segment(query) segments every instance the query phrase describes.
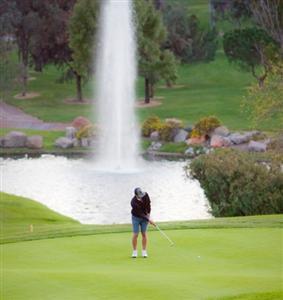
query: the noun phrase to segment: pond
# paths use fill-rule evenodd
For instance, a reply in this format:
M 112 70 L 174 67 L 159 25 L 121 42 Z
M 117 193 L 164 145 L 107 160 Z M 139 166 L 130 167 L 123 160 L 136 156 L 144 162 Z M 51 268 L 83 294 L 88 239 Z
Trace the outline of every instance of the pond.
M 208 202 L 201 187 L 197 181 L 187 178 L 184 169 L 186 162 L 182 161 L 143 161 L 140 169 L 124 172 L 107 172 L 98 170 L 93 162 L 89 159 L 82 158 L 78 159 L 46 155 L 39 158 L 1 159 L 2 191 L 20 196 L 31 198 L 62 214 L 73 218 L 85 224 L 113 224 L 130 222 L 130 201 L 133 196 L 134 187 L 140 187 L 149 193 L 152 204 L 152 218 L 156 221 L 170 221 L 211 218 Z

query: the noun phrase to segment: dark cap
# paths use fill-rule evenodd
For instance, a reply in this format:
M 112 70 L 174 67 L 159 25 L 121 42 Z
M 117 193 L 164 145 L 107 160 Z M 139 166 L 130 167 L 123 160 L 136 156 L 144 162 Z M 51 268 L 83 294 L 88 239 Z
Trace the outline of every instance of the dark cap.
M 134 193 L 138 198 L 142 198 L 146 195 L 145 194 L 141 189 L 142 188 L 137 187 L 139 188 L 135 188 Z

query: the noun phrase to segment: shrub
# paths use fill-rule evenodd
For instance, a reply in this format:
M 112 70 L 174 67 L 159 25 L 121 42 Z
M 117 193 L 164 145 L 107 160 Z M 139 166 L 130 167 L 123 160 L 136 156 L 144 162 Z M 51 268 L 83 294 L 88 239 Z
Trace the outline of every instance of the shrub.
M 221 123 L 216 117 L 212 116 L 207 116 L 209 117 L 205 117 L 199 120 L 194 127 L 192 132 L 191 137 L 198 137 L 208 135 L 210 134 L 212 130 L 213 130 L 221 125 Z
M 94 135 L 94 126 L 90 124 L 84 126 L 76 132 L 76 138 L 79 139 L 91 137 Z
M 237 216 L 263 214 L 283 213 L 283 183 L 282 162 L 275 157 L 269 155 L 268 159 L 268 163 L 264 163 L 256 161 L 256 155 L 231 149 L 220 149 L 207 155 L 202 155 L 195 159 L 187 168 L 192 178 L 199 180 L 211 205 L 212 214 L 217 217 L 222 216 Z
M 145 120 L 142 126 L 142 135 L 145 137 L 149 137 L 151 133 L 155 131 L 159 131 L 162 126 L 162 123 L 160 119 L 156 116 L 152 116 Z
M 183 127 L 183 125 L 179 120 L 173 119 L 167 119 L 165 123 L 164 122 L 159 130 L 161 140 L 169 142 L 173 140 L 174 137 L 178 130 L 179 129 Z

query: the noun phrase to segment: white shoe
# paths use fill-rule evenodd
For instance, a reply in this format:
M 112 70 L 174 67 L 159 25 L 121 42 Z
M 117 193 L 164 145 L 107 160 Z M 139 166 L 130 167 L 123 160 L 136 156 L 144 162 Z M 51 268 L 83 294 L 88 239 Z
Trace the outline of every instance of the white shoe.
M 146 250 L 142 250 L 142 254 L 143 258 L 147 258 L 148 257 L 147 252 Z
M 133 250 L 132 257 L 133 258 L 137 258 L 138 255 L 137 250 Z

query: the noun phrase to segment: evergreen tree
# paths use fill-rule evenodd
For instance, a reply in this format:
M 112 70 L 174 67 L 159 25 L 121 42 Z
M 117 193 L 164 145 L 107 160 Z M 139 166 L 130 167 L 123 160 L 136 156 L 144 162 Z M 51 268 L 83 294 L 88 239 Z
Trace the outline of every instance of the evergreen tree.
M 91 72 L 92 61 L 92 57 L 94 46 L 94 41 L 95 33 L 97 28 L 98 6 L 98 1 L 94 0 L 81 0 L 75 5 L 74 9 L 73 14 L 70 19 L 69 30 L 70 40 L 69 44 L 72 51 L 72 61 L 70 62 L 70 66 L 74 74 L 76 79 L 77 93 L 77 98 L 79 101 L 83 101 L 82 90 L 82 79 L 86 80 Z
M 137 20 L 137 32 L 138 50 L 139 70 L 139 74 L 144 77 L 145 83 L 145 103 L 149 103 L 151 98 L 154 96 L 154 86 L 159 79 L 163 79 L 170 85 L 175 82 L 177 77 L 176 66 L 176 61 L 174 55 L 168 50 L 164 50 L 163 46 L 166 39 L 167 32 L 162 19 L 160 11 L 156 10 L 152 1 L 136 0 L 135 5 Z

